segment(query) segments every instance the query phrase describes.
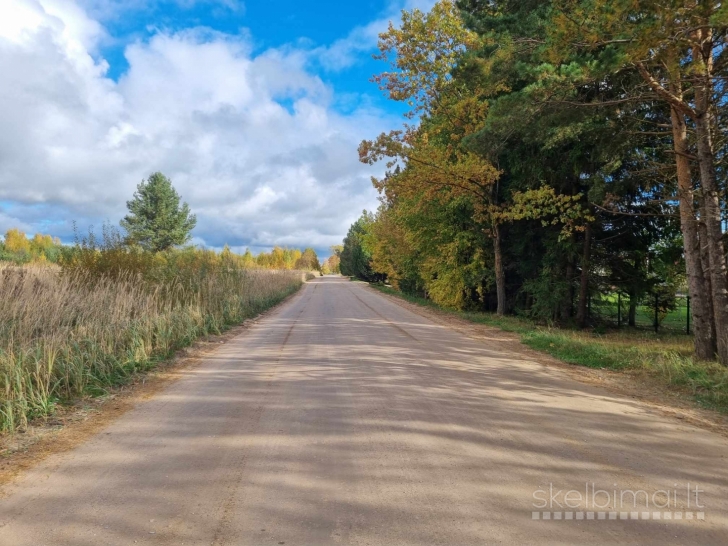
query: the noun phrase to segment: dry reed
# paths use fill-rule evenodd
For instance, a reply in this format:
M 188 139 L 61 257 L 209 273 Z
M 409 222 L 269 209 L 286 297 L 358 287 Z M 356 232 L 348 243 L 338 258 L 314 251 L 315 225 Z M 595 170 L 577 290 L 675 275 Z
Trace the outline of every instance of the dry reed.
M 123 273 L 113 276 L 100 276 L 81 269 L 62 271 L 58 268 L 33 266 L 23 267 L 0 265 L 0 431 L 11 431 L 24 428 L 30 419 L 51 414 L 56 404 L 88 394 L 97 395 L 106 392 L 109 387 L 124 383 L 134 374 L 147 369 L 200 336 L 219 332 L 277 303 L 301 285 L 301 273 L 261 271 L 218 267 L 167 279 L 163 282 L 151 282 L 140 274 Z

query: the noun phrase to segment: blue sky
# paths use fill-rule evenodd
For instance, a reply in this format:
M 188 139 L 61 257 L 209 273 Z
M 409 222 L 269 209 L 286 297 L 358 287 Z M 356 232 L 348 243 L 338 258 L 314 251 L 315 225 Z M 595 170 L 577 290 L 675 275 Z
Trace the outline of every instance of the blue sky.
M 115 10 L 105 15 L 108 19 L 106 27 L 114 40 L 102 48 L 101 54 L 110 63 L 109 76 L 116 79 L 129 67 L 123 52 L 129 41 L 148 39 L 161 29 L 174 32 L 194 27 L 205 27 L 231 35 L 243 34 L 251 37 L 255 52 L 289 46 L 312 50 L 318 47 L 325 47 L 346 38 L 351 31 L 375 20 L 389 18 L 395 13 L 396 3 L 383 0 L 346 2 L 327 0 L 317 0 L 315 9 L 311 8 L 312 3 L 288 0 L 271 1 L 249 0 L 244 3 L 208 2 L 180 2 L 171 0 L 142 4 L 127 10 Z M 345 99 L 348 94 L 363 94 L 379 107 L 396 110 L 396 105 L 387 102 L 369 80 L 373 74 L 382 69 L 383 64 L 371 58 L 374 48 L 358 52 L 350 66 L 333 69 L 313 64 L 312 69 L 333 86 L 337 93 Z M 344 108 L 348 102 L 342 100 Z
M 382 170 L 358 163 L 357 144 L 401 123 L 402 107 L 385 100 L 369 78 L 387 67 L 371 58 L 376 49 L 376 35 L 405 8 L 429 8 L 432 0 L 366 0 L 361 2 L 225 0 L 6 0 L 0 4 L 0 70 L 5 75 L 0 94 L 0 196 L 0 231 L 16 226 L 29 232 L 46 231 L 71 241 L 73 220 L 81 230 L 107 222 L 117 224 L 139 181 L 158 169 L 168 175 L 199 218 L 194 243 L 218 248 L 227 243 L 237 249 L 266 250 L 274 245 L 313 246 L 323 255 L 344 237 L 349 224 L 365 209 L 375 208 L 378 200 L 369 178 Z

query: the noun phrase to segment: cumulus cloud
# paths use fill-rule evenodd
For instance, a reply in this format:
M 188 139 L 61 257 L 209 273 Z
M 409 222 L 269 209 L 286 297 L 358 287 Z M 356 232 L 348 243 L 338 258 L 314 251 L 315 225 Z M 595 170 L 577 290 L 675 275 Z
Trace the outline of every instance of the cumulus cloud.
M 371 51 L 377 44 L 379 34 L 386 31 L 391 21 L 397 23 L 400 19 L 401 10 L 409 10 L 418 9 L 425 12 L 430 10 L 437 0 L 391 0 L 384 14 L 379 18 L 364 25 L 358 26 L 351 30 L 347 36 L 336 41 L 332 45 L 319 47 L 314 50 L 313 55 L 325 69 L 335 71 L 350 67 L 360 59 L 363 52 Z
M 72 0 L 15 0 L 0 4 L 0 71 L 3 77 L 0 96 L 0 225 L 13 221 L 68 237 L 71 219 L 83 226 L 108 219 L 114 223 L 124 214 L 124 205 L 141 179 L 157 169 L 169 176 L 198 217 L 196 241 L 212 246 L 267 247 L 277 244 L 324 247 L 336 243 L 363 207 L 374 207 L 377 199 L 369 181 L 370 169 L 357 161 L 357 143 L 392 124 L 382 113 L 361 107 L 346 115 L 335 112 L 331 88 L 307 68 L 311 53 L 286 47 L 253 54 L 249 39 L 199 28 L 173 33 L 158 32 L 148 40 L 129 44 L 124 52 L 130 68 L 117 82 L 107 77 L 108 64 L 98 54 L 98 44 L 106 35 L 104 28 Z

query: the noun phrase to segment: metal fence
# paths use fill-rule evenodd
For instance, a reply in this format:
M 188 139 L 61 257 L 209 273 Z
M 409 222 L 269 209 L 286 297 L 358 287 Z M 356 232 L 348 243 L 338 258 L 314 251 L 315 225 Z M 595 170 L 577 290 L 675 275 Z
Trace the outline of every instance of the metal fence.
M 592 321 L 607 324 L 614 327 L 633 326 L 639 328 L 652 329 L 656 332 L 660 331 L 691 334 L 691 322 L 690 297 L 684 294 L 669 296 L 654 293 L 648 294 L 634 302 L 633 311 L 629 297 L 620 293 L 610 293 L 591 296 L 588 304 L 589 316 Z

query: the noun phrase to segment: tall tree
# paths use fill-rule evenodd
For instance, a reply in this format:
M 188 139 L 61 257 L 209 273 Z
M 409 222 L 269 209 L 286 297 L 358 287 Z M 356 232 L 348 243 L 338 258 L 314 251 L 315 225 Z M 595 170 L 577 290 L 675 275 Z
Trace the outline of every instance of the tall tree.
M 181 198 L 168 178 L 159 172 L 155 172 L 146 180 L 139 184 L 132 200 L 126 202 L 129 213 L 120 223 L 127 232 L 129 241 L 153 252 L 163 251 L 187 243 L 191 237 L 191 232 L 196 224 L 196 216 L 190 213 L 188 203 L 181 203 Z
M 514 91 L 523 90 L 534 99 L 538 119 L 557 104 L 608 112 L 614 122 L 628 129 L 623 138 L 612 138 L 627 145 L 615 158 L 621 162 L 623 155 L 647 150 L 635 135 L 635 129 L 653 136 L 652 141 L 667 140 L 672 132 L 673 174 L 663 174 L 661 199 L 671 199 L 679 204 L 689 291 L 693 305 L 696 356 L 711 359 L 717 350 L 725 363 L 728 349 L 728 317 L 727 280 L 720 222 L 720 188 L 716 178 L 716 149 L 712 136 L 720 125 L 712 120 L 724 101 L 726 9 L 721 2 L 694 0 L 458 0 L 469 26 L 480 34 L 484 44 L 482 60 L 495 85 L 511 102 Z M 505 112 L 516 114 L 500 125 L 510 132 L 519 114 L 505 102 Z M 627 175 L 636 180 L 646 172 L 644 163 Z M 621 211 L 614 214 L 654 213 L 658 211 Z M 715 329 L 724 335 L 716 348 Z M 638 118 L 642 120 L 642 129 L 628 122 Z M 632 204 L 647 202 L 638 194 Z
M 22 253 L 29 253 L 31 249 L 31 243 L 27 238 L 25 233 L 20 230 L 15 228 L 7 229 L 4 239 L 4 243 L 5 249 L 11 252 Z
M 715 249 L 710 250 L 703 178 L 700 171 L 697 123 L 683 111 L 684 138 L 681 147 L 674 147 L 673 116 L 678 109 L 660 96 L 629 54 L 665 30 L 660 25 L 639 35 L 636 46 L 628 39 L 603 40 L 599 24 L 621 27 L 650 20 L 659 3 L 641 0 L 461 0 L 462 19 L 450 0 L 441 0 L 430 13 L 404 12 L 401 28 L 392 27 L 380 37 L 381 58 L 392 62 L 393 70 L 374 78 L 391 99 L 407 102 L 417 123 L 360 145 L 361 161 L 387 160 L 386 176 L 373 182 L 382 194 L 382 208 L 367 226 L 361 241 L 370 254 L 373 271 L 385 272 L 399 289 L 423 293 L 446 306 L 491 308 L 491 301 L 542 320 L 598 324 L 598 311 L 590 315 L 588 301 L 628 293 L 631 323 L 635 322 L 637 307 L 648 292 L 661 292 L 664 299 L 673 298 L 684 277 L 678 267 L 686 263 L 691 296 L 699 278 L 695 315 L 696 349 L 716 325 L 711 286 Z M 648 15 L 610 23 L 607 13 L 591 27 L 570 29 L 600 10 L 625 13 L 636 6 Z M 669 88 L 663 74 L 670 62 L 645 58 L 645 67 Z M 728 117 L 713 107 L 712 136 L 725 134 Z M 685 46 L 677 68 L 686 75 L 695 49 Z M 684 99 L 694 108 L 695 82 L 683 77 Z M 725 139 L 713 141 L 713 159 L 725 155 Z M 678 207 L 692 219 L 679 237 Z M 718 190 L 724 184 L 720 162 L 715 161 Z M 713 75 L 725 69 L 715 53 Z M 713 96 L 720 96 L 719 78 L 712 78 Z M 685 240 L 685 263 L 675 248 Z M 687 247 L 693 247 L 693 261 L 689 263 Z M 688 243 L 691 229 L 697 244 Z M 714 348 L 697 356 L 713 356 Z
M 704 358 L 717 349 L 719 360 L 728 366 L 728 272 L 722 224 L 721 202 L 725 205 L 725 194 L 717 175 L 719 160 L 715 141 L 721 127 L 715 116 L 724 106 L 726 98 L 728 10 L 724 3 L 712 0 L 554 0 L 547 49 L 552 59 L 564 66 L 574 66 L 582 79 L 598 82 L 606 75 L 634 71 L 642 78 L 641 85 L 625 87 L 622 101 L 659 103 L 670 112 L 681 219 L 689 287 L 695 310 L 695 334 L 696 354 Z M 696 166 L 697 186 L 692 174 L 692 165 Z M 705 248 L 706 260 L 700 254 L 700 247 Z
M 378 280 L 382 276 L 372 270 L 371 263 L 371 250 L 367 247 L 366 238 L 374 219 L 374 215 L 364 210 L 362 215 L 350 228 L 344 240 L 343 247 L 340 254 L 340 268 L 341 274 L 358 278 L 363 280 L 370 281 Z
M 426 187 L 431 194 L 445 192 L 471 200 L 481 228 L 484 223 L 493 241 L 494 255 L 493 267 L 498 297 L 497 313 L 506 313 L 506 297 L 500 226 L 496 219 L 495 182 L 498 176 L 497 170 L 486 160 L 461 146 L 462 139 L 482 124 L 487 107 L 475 97 L 462 95 L 451 74 L 459 59 L 468 49 L 476 47 L 479 42 L 476 34 L 465 28 L 453 0 L 440 0 L 428 14 L 417 9 L 403 12 L 400 27 L 391 26 L 379 36 L 380 53 L 376 58 L 389 62 L 393 70 L 376 76 L 374 80 L 391 99 L 404 102 L 411 107 L 408 117 L 423 116 L 423 125 L 384 134 L 374 141 L 364 141 L 360 147 L 360 160 L 371 164 L 383 158 L 390 158 L 389 168 L 394 167 L 399 159 L 410 169 L 400 177 L 388 177 L 375 183 L 382 192 L 387 182 L 411 183 L 418 187 Z

